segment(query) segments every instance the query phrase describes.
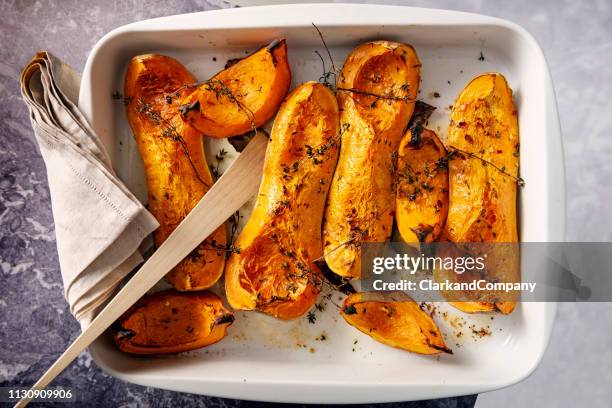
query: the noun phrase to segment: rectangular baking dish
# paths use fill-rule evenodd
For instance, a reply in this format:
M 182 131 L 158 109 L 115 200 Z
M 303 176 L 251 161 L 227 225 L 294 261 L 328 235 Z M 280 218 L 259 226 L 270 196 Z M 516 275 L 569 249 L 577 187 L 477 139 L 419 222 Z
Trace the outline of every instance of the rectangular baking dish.
M 315 50 L 326 54 L 312 22 L 320 28 L 338 67 L 352 48 L 361 42 L 374 39 L 400 40 L 414 45 L 423 64 L 420 98 L 438 108 L 429 123 L 445 140 L 450 106 L 464 85 L 476 74 L 498 70 L 508 78 L 519 114 L 521 175 L 527 181 L 519 196 L 521 241 L 563 241 L 565 219 L 562 146 L 555 99 L 547 64 L 537 43 L 522 27 L 496 18 L 451 11 L 375 5 L 307 4 L 228 9 L 160 18 L 119 27 L 100 40 L 89 56 L 82 79 L 79 104 L 109 152 L 116 172 L 140 198 L 146 199 L 142 168 L 121 103 L 110 96 L 123 88 L 123 76 L 129 58 L 142 53 L 157 52 L 176 57 L 202 81 L 220 70 L 228 59 L 245 55 L 275 38 L 287 38 L 294 85 L 307 80 L 317 80 L 324 71 Z M 286 323 L 257 313 L 239 313 L 225 340 L 203 350 L 163 357 L 135 357 L 118 352 L 108 337 L 101 337 L 90 349 L 95 362 L 112 376 L 138 384 L 186 392 L 241 399 L 301 403 L 364 403 L 427 399 L 488 391 L 520 382 L 536 368 L 547 346 L 556 309 L 555 303 L 523 303 L 510 316 L 468 316 L 440 304 L 434 316 L 455 354 L 429 358 L 386 347 L 359 333 L 339 318 L 333 303 L 340 302 L 336 293 L 313 325 L 305 317 Z M 468 327 L 484 328 L 491 334 L 481 338 Z M 207 142 L 207 154 L 214 156 L 215 143 Z M 457 330 L 457 320 L 463 320 L 463 334 Z

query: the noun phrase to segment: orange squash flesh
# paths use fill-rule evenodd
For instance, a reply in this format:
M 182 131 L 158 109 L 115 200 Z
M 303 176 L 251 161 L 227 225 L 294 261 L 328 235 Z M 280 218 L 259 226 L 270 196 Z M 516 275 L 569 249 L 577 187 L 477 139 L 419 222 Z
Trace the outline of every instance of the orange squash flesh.
M 451 350 L 446 347 L 442 336 L 437 326 L 431 317 L 418 306 L 409 296 L 402 292 L 392 293 L 368 292 L 366 293 L 355 293 L 347 297 L 340 312 L 342 316 L 349 324 L 378 341 L 389 346 L 421 354 L 433 355 L 444 352 L 452 354 Z
M 302 315 L 314 305 L 319 292 L 320 272 L 314 262 L 322 256 L 321 226 L 325 201 L 338 155 L 339 114 L 335 97 L 327 87 L 314 82 L 308 82 L 297 87 L 287 98 L 280 108 L 275 120 L 265 158 L 262 180 L 255 207 L 247 223 L 235 243 L 240 252 L 232 254 L 227 262 L 225 284 L 228 301 L 234 309 L 257 310 L 282 319 L 291 319 Z
M 178 112 L 181 99 L 194 90 L 183 85 L 195 82 L 194 77 L 176 60 L 166 56 L 150 54 L 135 57 L 130 61 L 125 79 L 124 90 L 128 120 L 133 132 L 144 165 L 148 194 L 148 208 L 161 224 L 154 234 L 155 244 L 160 246 L 213 184 L 213 180 L 203 152 L 203 139 L 201 133 L 182 121 Z M 222 225 L 166 276 L 176 290 L 194 290 L 210 288 L 222 275 L 225 261 L 225 254 L 222 249 L 226 242 L 226 226 Z
M 182 119 L 207 136 L 221 138 L 241 135 L 263 125 L 273 117 L 289 89 L 291 81 L 291 74 L 287 56 L 287 48 L 285 40 L 280 40 L 262 48 L 219 73 L 198 87 L 183 100 L 181 111 Z
M 412 114 L 419 86 L 420 62 L 413 47 L 404 44 L 385 41 L 376 41 L 360 45 L 348 56 L 337 82 L 337 96 L 341 114 L 341 151 L 325 210 L 325 221 L 323 229 L 325 261 L 333 272 L 343 277 L 358 278 L 361 273 L 361 242 L 384 242 L 391 237 L 395 208 L 394 171 L 394 158 L 404 131 Z
M 169 290 L 144 297 L 133 306 L 116 322 L 112 328 L 114 339 L 121 351 L 136 354 L 165 354 L 182 352 L 207 346 L 221 340 L 226 334 L 227 329 L 234 321 L 234 315 L 224 307 L 220 298 L 211 292 L 177 292 Z
M 440 235 L 444 226 L 448 210 L 448 168 L 446 159 L 447 153 L 445 147 L 434 132 L 417 125 L 406 132 L 398 150 L 397 172 L 398 178 L 396 200 L 396 223 L 402 239 L 407 243 L 430 243 L 435 241 Z

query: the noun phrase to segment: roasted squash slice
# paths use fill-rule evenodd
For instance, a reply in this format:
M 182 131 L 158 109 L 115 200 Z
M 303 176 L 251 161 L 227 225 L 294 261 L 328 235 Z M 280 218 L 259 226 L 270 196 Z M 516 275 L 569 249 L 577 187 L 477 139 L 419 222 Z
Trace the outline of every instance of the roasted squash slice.
M 397 168 L 396 223 L 402 239 L 407 243 L 430 243 L 436 240 L 442 232 L 448 211 L 448 177 L 447 154 L 445 147 L 434 132 L 416 125 L 407 131 L 402 140 L 398 151 Z
M 211 292 L 179 292 L 168 290 L 144 297 L 133 306 L 112 326 L 111 330 L 115 341 L 120 350 L 128 353 L 139 354 L 163 354 L 176 353 L 201 348 L 220 341 L 226 334 L 226 330 L 234 322 L 234 315 L 224 307 L 220 298 Z
M 196 91 L 188 95 L 183 101 L 181 112 L 183 120 L 190 124 L 207 136 L 221 138 L 240 135 L 255 129 L 268 121 L 273 117 L 288 91 L 291 81 L 291 74 L 287 56 L 287 46 L 283 39 L 260 49 L 249 56 L 237 62 L 197 87 Z
M 419 307 L 409 296 L 402 292 L 385 293 L 381 292 L 368 292 L 349 295 L 345 300 L 340 312 L 342 316 L 349 324 L 378 341 L 389 346 L 421 354 L 438 354 L 444 352 L 452 354 L 451 350 L 447 348 L 438 327 L 430 316 Z
M 394 171 L 394 158 L 404 131 L 412 114 L 419 86 L 420 63 L 415 51 L 410 45 L 385 41 L 376 41 L 359 45 L 348 57 L 337 81 L 337 96 L 341 114 L 341 151 L 326 206 L 323 233 L 324 241 L 325 261 L 333 272 L 343 277 L 358 278 L 361 272 L 360 248 L 361 242 L 384 242 L 391 237 L 395 208 Z
M 159 245 L 166 239 L 209 189 L 213 182 L 204 154 L 202 134 L 181 120 L 178 112 L 181 99 L 194 90 L 183 85 L 195 82 L 194 77 L 176 60 L 166 56 L 149 54 L 133 58 L 128 67 L 124 87 L 127 115 L 144 164 L 148 193 L 148 208 L 161 225 L 154 233 L 155 244 Z M 219 279 L 223 272 L 225 257 L 226 232 L 224 224 L 218 229 L 167 275 L 168 281 L 178 290 L 193 290 L 209 288 Z
M 516 211 L 517 189 L 519 182 L 519 138 L 517 112 L 512 99 L 512 91 L 503 75 L 496 73 L 487 73 L 474 78 L 463 90 L 453 106 L 448 136 L 448 148 L 452 155 L 449 165 L 449 208 L 445 231 L 447 237 L 454 243 L 484 242 L 501 243 L 517 243 L 518 239 Z M 518 245 L 491 245 L 488 255 L 488 277 L 507 282 L 518 282 L 520 278 L 520 266 Z M 503 313 L 511 313 L 516 303 L 512 301 L 492 301 L 473 304 L 461 302 L 454 303 L 459 309 L 469 312 L 497 309 Z M 462 276 L 457 279 L 469 279 L 469 276 Z
M 325 201 L 338 154 L 339 113 L 335 97 L 327 87 L 313 81 L 298 86 L 287 98 L 280 108 L 275 120 L 265 158 L 262 181 L 254 210 L 234 245 L 240 250 L 230 256 L 226 269 L 226 292 L 229 303 L 235 309 L 258 310 L 282 319 L 290 319 L 302 315 L 314 305 L 319 290 L 320 272 L 314 262 L 322 256 L 321 225 Z

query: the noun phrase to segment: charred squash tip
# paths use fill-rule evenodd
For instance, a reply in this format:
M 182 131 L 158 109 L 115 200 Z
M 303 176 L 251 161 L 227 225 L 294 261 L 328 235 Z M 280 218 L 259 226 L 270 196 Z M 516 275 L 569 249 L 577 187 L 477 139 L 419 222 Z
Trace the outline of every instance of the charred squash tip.
M 432 233 L 434 228 L 431 226 L 424 226 L 422 225 L 418 227 L 420 228 L 411 228 L 411 229 L 416 236 L 420 244 L 421 243 L 425 243 L 426 241 L 427 236 Z
M 342 308 L 342 313 L 346 314 L 347 315 L 352 315 L 357 313 L 357 310 L 354 305 L 350 304 L 352 305 L 348 305 Z
M 201 108 L 200 101 L 196 99 L 193 103 L 180 105 L 179 110 L 179 111 L 182 117 L 187 116 L 188 112 L 195 111 L 200 112 Z
M 417 123 L 413 123 L 408 130 L 410 131 L 411 138 L 410 139 L 409 145 L 415 147 L 420 145 L 422 140 L 421 136 L 422 132 L 423 129 L 421 125 Z
M 119 321 L 115 321 L 111 326 L 111 331 L 115 337 L 119 340 L 129 339 L 135 336 L 135 332 L 131 330 L 127 329 L 124 328 Z
M 267 50 L 270 54 L 272 58 L 273 65 L 276 67 L 278 63 L 276 56 L 274 52 L 277 48 L 285 43 L 285 39 L 275 39 L 267 46 L 266 47 Z
M 347 295 L 352 294 L 357 292 L 350 282 L 350 279 L 345 278 L 339 275 L 334 273 L 325 262 L 324 260 L 320 260 L 314 262 L 321 272 L 324 278 L 337 290 Z
M 442 347 L 429 343 L 428 342 L 429 347 L 443 352 L 447 354 L 452 355 L 454 354 L 453 350 L 447 347 L 446 346 Z
M 227 324 L 231 324 L 235 321 L 235 317 L 233 314 L 229 314 L 229 313 L 221 316 L 216 319 L 215 318 L 214 324 L 216 325 Z
M 271 52 L 280 45 L 286 42 L 285 41 L 284 39 L 274 39 L 271 43 L 266 46 L 266 49 Z

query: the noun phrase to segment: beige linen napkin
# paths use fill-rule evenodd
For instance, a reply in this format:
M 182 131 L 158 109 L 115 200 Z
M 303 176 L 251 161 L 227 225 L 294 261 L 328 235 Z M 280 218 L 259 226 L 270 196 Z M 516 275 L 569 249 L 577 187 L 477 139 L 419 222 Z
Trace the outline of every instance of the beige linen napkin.
M 21 78 L 21 87 L 23 98 L 29 110 L 32 125 L 47 171 L 59 258 L 66 299 L 74 316 L 85 326 L 89 323 L 99 308 L 112 294 L 123 278 L 143 260 L 138 249 L 143 239 L 159 226 L 157 221 L 115 175 L 105 149 L 76 105 L 79 91 L 80 77 L 74 70 L 47 52 L 39 52 L 24 69 Z

